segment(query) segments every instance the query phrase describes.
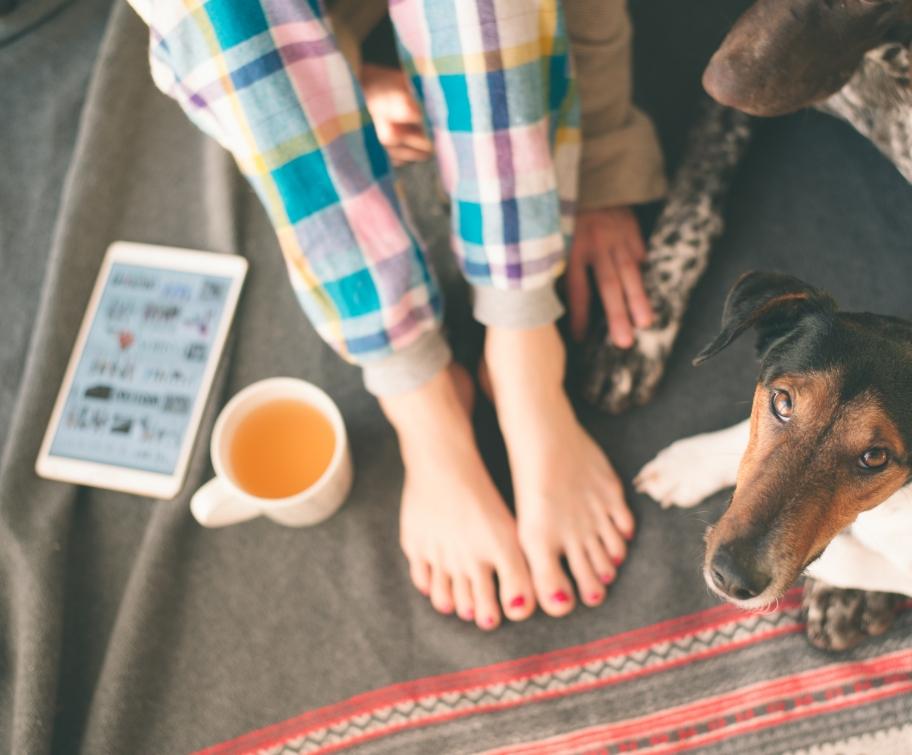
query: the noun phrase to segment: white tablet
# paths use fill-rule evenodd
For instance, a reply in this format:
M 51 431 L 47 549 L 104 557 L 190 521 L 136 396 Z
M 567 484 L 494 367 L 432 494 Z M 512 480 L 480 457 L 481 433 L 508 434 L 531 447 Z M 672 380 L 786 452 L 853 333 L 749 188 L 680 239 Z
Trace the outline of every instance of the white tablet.
M 116 241 L 107 252 L 77 338 L 35 467 L 42 477 L 167 499 L 175 496 L 181 488 L 204 406 L 229 329 L 248 264 L 242 257 Z

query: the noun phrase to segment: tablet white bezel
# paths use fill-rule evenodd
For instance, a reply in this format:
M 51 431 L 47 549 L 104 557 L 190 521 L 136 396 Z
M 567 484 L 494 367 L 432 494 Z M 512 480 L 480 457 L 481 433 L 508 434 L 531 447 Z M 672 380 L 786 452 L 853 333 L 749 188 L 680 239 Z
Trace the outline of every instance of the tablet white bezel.
M 129 242 L 117 241 L 108 248 L 76 339 L 35 466 L 36 473 L 41 477 L 164 499 L 174 498 L 182 487 L 204 409 L 233 318 L 248 265 L 243 257 Z M 69 392 L 105 287 L 114 263 L 132 264 L 152 268 L 223 276 L 231 280 L 223 311 L 192 410 L 174 472 L 170 474 L 150 472 L 130 468 L 51 455 L 50 448 L 57 430 Z

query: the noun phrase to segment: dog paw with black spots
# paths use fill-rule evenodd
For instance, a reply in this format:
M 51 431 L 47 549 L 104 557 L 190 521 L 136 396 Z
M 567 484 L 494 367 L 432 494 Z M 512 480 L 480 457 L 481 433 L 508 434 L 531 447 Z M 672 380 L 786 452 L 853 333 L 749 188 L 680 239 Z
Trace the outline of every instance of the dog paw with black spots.
M 893 593 L 836 588 L 818 580 L 806 579 L 804 587 L 802 614 L 805 619 L 807 638 L 812 645 L 825 651 L 844 651 L 855 647 L 867 638 L 883 634 L 891 627 L 904 597 Z
M 618 414 L 634 406 L 643 405 L 651 399 L 663 375 L 666 362 L 678 330 L 677 323 L 668 323 L 665 317 L 665 325 L 659 324 L 636 334 L 634 346 L 629 349 L 621 349 L 609 343 L 606 328 L 604 336 L 590 341 L 585 355 L 586 377 L 582 390 L 585 398 L 591 403 L 613 414 Z M 661 315 L 661 308 L 654 306 L 657 315 Z
M 685 158 L 673 181 L 664 207 L 651 233 L 643 266 L 643 284 L 655 315 L 652 326 L 636 330 L 634 345 L 628 349 L 620 349 L 612 344 L 604 322 L 592 329 L 584 355 L 583 393 L 588 401 L 602 409 L 617 414 L 651 399 L 664 373 L 666 363 L 685 313 L 690 294 L 705 270 L 713 242 L 723 231 L 723 206 L 732 175 L 749 140 L 751 130 L 749 116 L 708 101 L 690 135 Z

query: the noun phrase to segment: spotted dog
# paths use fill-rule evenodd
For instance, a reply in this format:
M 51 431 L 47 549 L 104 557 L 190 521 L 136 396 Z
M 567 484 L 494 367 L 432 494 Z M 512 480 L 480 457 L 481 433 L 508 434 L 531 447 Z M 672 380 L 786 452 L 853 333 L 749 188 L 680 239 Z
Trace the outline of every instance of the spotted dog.
M 746 113 L 765 116 L 791 112 L 810 105 L 847 121 L 877 146 L 910 183 L 912 174 L 912 0 L 759 0 L 739 19 L 709 63 L 703 75 L 704 88 L 719 103 Z M 750 137 L 751 119 L 722 108 L 709 106 L 692 131 L 682 165 L 671 186 L 668 201 L 648 242 L 643 284 L 657 314 L 654 326 L 638 331 L 634 346 L 625 352 L 611 345 L 604 322 L 594 330 L 586 346 L 583 393 L 590 402 L 614 414 L 650 401 L 661 378 L 691 292 L 706 266 L 712 244 L 722 231 L 724 198 L 732 175 Z
M 852 79 L 844 88 L 820 105 L 818 109 L 846 120 L 871 141 L 897 168 L 908 181 L 912 182 L 912 48 L 901 43 L 888 43 L 868 52 Z

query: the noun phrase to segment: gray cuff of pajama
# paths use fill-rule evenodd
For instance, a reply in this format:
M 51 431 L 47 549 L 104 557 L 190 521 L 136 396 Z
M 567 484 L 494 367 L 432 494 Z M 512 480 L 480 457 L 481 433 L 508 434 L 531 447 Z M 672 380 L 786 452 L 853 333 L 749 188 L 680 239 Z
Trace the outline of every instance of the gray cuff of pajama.
M 387 395 L 405 393 L 416 389 L 429 380 L 451 362 L 452 354 L 449 345 L 438 328 L 423 335 L 405 348 L 377 360 L 365 363 L 363 369 L 364 382 L 368 391 L 375 395 Z
M 544 286 L 530 290 L 502 289 L 485 286 L 473 286 L 474 302 L 474 316 L 481 323 L 488 326 L 516 329 L 530 329 L 555 322 L 564 313 L 564 308 L 555 291 L 553 280 Z

